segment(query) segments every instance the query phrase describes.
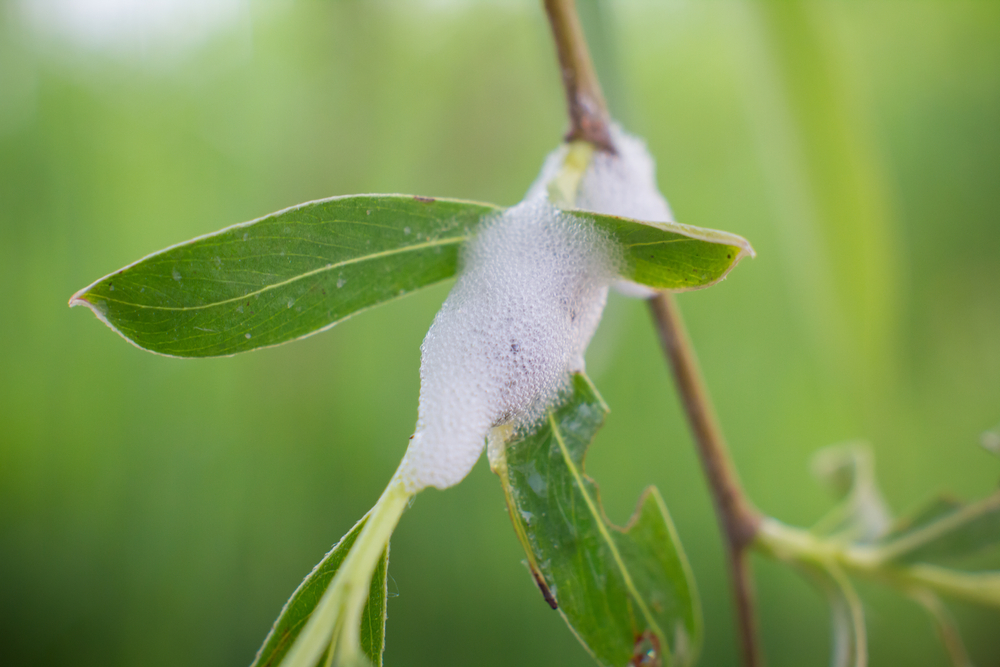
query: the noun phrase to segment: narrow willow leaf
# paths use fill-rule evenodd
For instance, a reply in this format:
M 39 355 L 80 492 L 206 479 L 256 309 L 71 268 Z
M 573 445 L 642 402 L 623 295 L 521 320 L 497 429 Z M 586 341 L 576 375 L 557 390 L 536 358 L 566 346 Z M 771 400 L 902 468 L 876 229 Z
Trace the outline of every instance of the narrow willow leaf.
M 885 534 L 891 527 L 891 514 L 876 484 L 874 458 L 869 446 L 862 442 L 828 447 L 817 452 L 813 459 L 813 473 L 833 490 L 841 502 L 811 529 L 817 535 L 832 535 L 863 543 L 873 542 Z
M 203 357 L 229 355 L 296 339 L 329 327 L 355 313 L 452 276 L 456 271 L 459 249 L 484 216 L 498 209 L 489 205 L 465 201 L 396 195 L 359 195 L 327 199 L 303 204 L 163 250 L 101 279 L 74 295 L 69 304 L 88 306 L 102 320 L 138 347 L 170 356 Z
M 1000 545 L 1000 491 L 984 499 L 965 505 L 955 506 L 953 502 L 939 499 L 918 515 L 916 519 L 905 529 L 901 529 L 879 545 L 880 556 L 883 560 L 904 563 L 928 562 L 948 562 L 971 555 L 987 548 Z
M 362 529 L 367 520 L 367 516 L 360 521 L 333 547 L 300 585 L 286 603 L 250 667 L 278 667 L 311 615 Z M 389 550 L 387 546 L 373 574 L 367 603 L 362 614 L 360 637 L 362 649 L 374 667 L 382 667 L 386 613 L 387 583 L 386 579 Z
M 586 449 L 604 420 L 608 409 L 586 376 L 578 374 L 573 377 L 573 392 L 533 434 L 505 446 L 491 440 L 491 463 L 501 479 L 514 528 L 526 552 L 530 570 L 549 605 L 558 610 L 600 665 L 619 667 L 628 664 L 690 665 L 694 662 L 701 636 L 700 611 L 694 581 L 669 514 L 656 488 L 646 489 L 632 518 L 623 530 L 611 524 L 603 513 L 596 484 L 582 471 Z
M 106 324 L 138 347 L 162 354 L 181 357 L 224 356 L 290 341 L 323 330 L 358 312 L 454 276 L 461 247 L 486 216 L 502 210 L 492 205 L 458 200 L 395 195 L 357 195 L 310 202 L 165 249 L 98 280 L 72 297 L 69 304 L 87 306 Z M 707 286 L 723 278 L 742 257 L 753 252 L 746 240 L 734 235 L 670 223 L 648 223 L 576 212 L 624 245 L 624 277 L 658 288 L 684 290 Z
M 742 258 L 756 255 L 748 240 L 735 234 L 676 223 L 646 222 L 573 210 L 574 215 L 590 220 L 623 247 L 625 265 L 622 274 L 626 279 L 655 288 L 673 291 L 686 291 L 711 286 L 723 279 Z

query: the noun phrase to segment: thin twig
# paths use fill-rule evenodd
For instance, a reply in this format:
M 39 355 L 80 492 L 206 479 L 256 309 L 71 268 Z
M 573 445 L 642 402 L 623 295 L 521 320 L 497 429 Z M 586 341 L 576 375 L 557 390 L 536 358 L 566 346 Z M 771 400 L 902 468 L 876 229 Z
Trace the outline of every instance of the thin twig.
M 759 667 L 761 660 L 758 646 L 753 586 L 746 549 L 755 539 L 761 519 L 759 512 L 748 501 L 740 485 L 728 450 L 719 428 L 691 346 L 673 296 L 665 293 L 650 299 L 650 305 L 694 435 L 724 533 L 734 591 L 735 604 L 745 667 Z M 608 113 L 573 0 L 543 0 L 551 26 L 559 60 L 571 127 L 566 140 L 586 140 L 600 149 L 615 153 L 610 137 Z
M 609 118 L 603 94 L 589 52 L 576 9 L 575 0 L 544 0 L 544 6 L 550 22 L 557 51 L 568 108 L 568 114 L 571 126 L 565 140 L 585 140 L 604 151 L 615 152 L 608 128 Z
M 731 456 L 719 426 L 692 347 L 674 296 L 668 293 L 661 293 L 648 300 L 664 352 L 669 361 L 710 488 L 719 521 L 726 541 L 743 662 L 746 667 L 757 667 L 762 664 L 760 650 L 758 645 L 753 583 L 746 550 L 754 540 L 762 517 L 746 497 L 734 468 Z

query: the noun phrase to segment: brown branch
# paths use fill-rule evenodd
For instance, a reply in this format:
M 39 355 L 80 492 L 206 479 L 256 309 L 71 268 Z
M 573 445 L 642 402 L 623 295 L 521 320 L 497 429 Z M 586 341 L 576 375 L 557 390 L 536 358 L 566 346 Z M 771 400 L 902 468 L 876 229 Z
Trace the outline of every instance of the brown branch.
M 724 534 L 733 588 L 735 608 L 744 666 L 758 667 L 762 662 L 757 636 L 753 582 L 746 551 L 755 538 L 762 517 L 748 500 L 742 488 L 716 417 L 690 341 L 674 296 L 668 293 L 661 293 L 648 300 L 664 352 L 669 361 L 712 495 L 718 519 Z
M 566 96 L 571 127 L 565 140 L 585 140 L 602 150 L 615 153 L 608 126 L 609 118 L 604 98 L 589 52 L 576 9 L 575 0 L 544 0 L 544 5 L 553 32 Z
M 662 293 L 649 300 L 664 351 L 669 360 L 698 449 L 724 535 L 733 586 L 738 628 L 745 667 L 760 667 L 761 660 L 757 637 L 753 584 L 746 550 L 757 534 L 761 516 L 745 496 L 717 421 L 693 351 L 673 295 Z M 544 0 L 545 9 L 551 25 L 560 65 L 571 127 L 566 140 L 586 140 L 601 150 L 615 152 L 608 127 L 609 119 L 606 106 L 576 10 L 575 0 Z

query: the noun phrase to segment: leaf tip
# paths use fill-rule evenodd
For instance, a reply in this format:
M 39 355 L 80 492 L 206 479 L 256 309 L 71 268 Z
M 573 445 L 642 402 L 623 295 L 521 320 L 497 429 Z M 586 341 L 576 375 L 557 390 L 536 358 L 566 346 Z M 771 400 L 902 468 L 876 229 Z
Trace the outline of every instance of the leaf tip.
M 757 254 L 750 242 L 745 238 L 739 235 L 733 234 L 729 234 L 730 238 L 726 245 L 737 250 L 736 256 L 732 258 L 732 267 L 745 257 L 756 258 Z
M 92 305 L 85 297 L 88 290 L 86 288 L 73 294 L 68 301 L 68 305 L 70 308 L 78 306 L 83 306 L 92 307 Z

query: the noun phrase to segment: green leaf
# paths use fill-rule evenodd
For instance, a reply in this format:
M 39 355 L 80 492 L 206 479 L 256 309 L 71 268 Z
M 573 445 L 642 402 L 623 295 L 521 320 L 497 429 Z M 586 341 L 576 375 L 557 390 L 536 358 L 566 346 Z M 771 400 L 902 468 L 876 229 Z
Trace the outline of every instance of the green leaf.
M 503 210 L 490 204 L 402 195 L 359 195 L 333 198 L 307 203 L 183 243 L 153 254 L 99 280 L 71 297 L 70 306 L 86 305 L 105 323 L 138 347 L 166 355 L 182 357 L 224 356 L 287 342 L 323 330 L 356 313 L 453 276 L 457 270 L 460 249 L 485 217 Z M 706 286 L 721 280 L 742 257 L 754 253 L 747 242 L 735 235 L 671 223 L 647 223 L 575 211 L 571 213 L 601 229 L 624 247 L 623 276 L 660 289 L 685 290 Z
M 624 248 L 625 265 L 622 272 L 624 278 L 658 289 L 674 291 L 686 291 L 710 286 L 722 280 L 743 257 L 756 255 L 748 240 L 735 234 L 676 223 L 646 222 L 573 210 L 573 215 L 590 220 Z
M 927 526 L 959 509 L 963 503 L 953 497 L 942 495 L 933 499 L 912 515 L 898 520 L 890 532 L 885 535 L 881 541 L 887 543 Z
M 869 445 L 862 443 L 849 443 L 825 448 L 817 452 L 813 459 L 812 465 L 815 476 L 831 488 L 841 502 L 811 529 L 816 535 L 833 535 L 853 541 L 864 543 L 873 542 L 885 534 L 891 527 L 891 514 L 879 491 L 876 481 L 874 458 Z
M 69 304 L 89 306 L 98 317 L 138 347 L 163 354 L 182 357 L 208 357 L 234 354 L 297 339 L 327 328 L 355 313 L 450 277 L 456 272 L 459 249 L 484 215 L 497 211 L 493 206 L 466 201 L 395 195 L 361 195 L 332 198 L 303 204 L 163 250 L 101 279 L 73 296 Z
M 989 548 L 1000 545 L 1000 491 L 972 504 L 960 505 L 945 499 L 938 499 L 922 511 L 912 520 L 895 531 L 879 544 L 879 554 L 882 560 L 903 563 L 934 563 L 951 562 Z
M 320 562 L 299 586 L 285 605 L 259 651 L 251 667 L 278 667 L 299 633 L 305 625 L 368 519 L 367 515 L 348 532 Z M 360 630 L 361 648 L 374 667 L 381 667 L 386 616 L 387 583 L 386 579 L 389 551 L 387 545 L 373 574 L 369 590 L 369 597 L 363 612 Z
M 619 667 L 626 664 L 690 665 L 694 662 L 701 639 L 700 611 L 694 580 L 668 512 L 658 491 L 652 486 L 643 493 L 636 511 L 624 530 L 611 524 L 603 513 L 596 484 L 582 472 L 585 451 L 604 420 L 608 409 L 586 376 L 578 374 L 573 377 L 573 391 L 537 430 L 522 440 L 501 445 L 495 432 L 490 443 L 491 464 L 501 479 L 514 528 L 526 552 L 531 573 L 549 605 L 557 608 L 600 665 Z

